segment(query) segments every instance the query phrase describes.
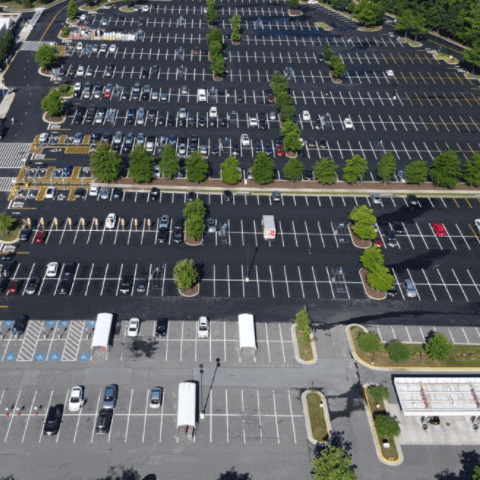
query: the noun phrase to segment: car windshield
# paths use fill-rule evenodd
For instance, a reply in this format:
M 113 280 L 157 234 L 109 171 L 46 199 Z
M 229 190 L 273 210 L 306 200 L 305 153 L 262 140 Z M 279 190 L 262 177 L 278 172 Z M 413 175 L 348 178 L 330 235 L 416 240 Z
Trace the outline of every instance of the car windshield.
M 200 325 L 199 329 L 202 330 L 207 330 L 207 329 L 206 325 Z
M 77 403 L 79 402 L 79 398 L 77 397 L 72 397 L 71 399 L 71 403 Z

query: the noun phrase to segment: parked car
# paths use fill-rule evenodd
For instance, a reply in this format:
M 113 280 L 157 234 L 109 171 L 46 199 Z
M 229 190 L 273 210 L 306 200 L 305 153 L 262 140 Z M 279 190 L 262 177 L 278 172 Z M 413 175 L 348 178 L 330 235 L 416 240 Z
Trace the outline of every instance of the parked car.
M 12 333 L 15 335 L 21 335 L 26 329 L 27 324 L 28 320 L 28 316 L 27 315 L 23 315 L 15 318 L 14 324 L 12 328 Z
M 199 318 L 198 325 L 198 338 L 208 338 L 209 334 L 209 324 L 208 319 L 206 316 L 202 316 Z
M 150 408 L 160 408 L 163 398 L 163 388 L 159 386 L 155 386 L 157 387 L 153 387 L 150 395 L 150 399 L 149 404 Z
M 96 420 L 95 431 L 98 434 L 108 434 L 110 430 L 111 422 L 112 422 L 113 414 L 112 410 L 107 408 L 102 408 L 99 413 Z
M 160 336 L 162 337 L 166 336 L 168 327 L 168 322 L 167 318 L 159 318 L 156 323 L 156 327 L 155 332 L 156 336 Z
M 81 386 L 74 386 L 72 389 L 70 394 L 68 406 L 69 410 L 75 412 L 75 411 L 79 411 L 82 406 L 83 408 L 84 402 L 84 388 Z
M 443 237 L 447 236 L 447 233 L 445 228 L 443 224 L 439 223 L 433 223 L 432 226 L 435 233 L 437 237 Z
M 25 290 L 25 294 L 32 295 L 36 293 L 41 283 L 40 277 L 36 277 L 36 276 L 29 279 Z
M 406 296 L 412 298 L 416 297 L 417 296 L 417 292 L 415 287 L 413 283 L 410 279 L 405 279 L 402 284 L 405 291 Z
M 57 434 L 60 428 L 63 412 L 63 405 L 57 405 L 49 407 L 45 420 L 43 428 L 43 434 L 49 436 Z
M 102 407 L 105 409 L 115 409 L 118 393 L 118 388 L 116 384 L 109 384 L 105 389 L 104 394 L 103 403 Z

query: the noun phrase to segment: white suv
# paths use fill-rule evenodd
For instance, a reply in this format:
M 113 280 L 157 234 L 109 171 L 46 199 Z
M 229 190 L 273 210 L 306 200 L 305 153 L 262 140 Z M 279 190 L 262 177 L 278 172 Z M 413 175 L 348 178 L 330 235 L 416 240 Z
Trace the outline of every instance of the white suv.
M 209 336 L 209 325 L 208 318 L 204 316 L 199 317 L 198 326 L 198 338 L 208 338 Z

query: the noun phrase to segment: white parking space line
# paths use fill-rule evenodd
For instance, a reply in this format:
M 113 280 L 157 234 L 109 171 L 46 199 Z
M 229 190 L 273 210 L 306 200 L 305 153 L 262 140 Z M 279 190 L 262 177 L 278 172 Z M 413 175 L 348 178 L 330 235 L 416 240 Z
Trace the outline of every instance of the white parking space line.
M 160 423 L 159 438 L 159 442 L 163 441 L 162 440 L 163 421 L 164 415 L 165 396 L 165 391 L 164 393 L 164 397 L 162 401 L 161 416 Z
M 409 342 L 412 343 L 412 341 L 408 328 L 409 327 L 405 325 L 405 329 L 407 334 L 409 338 Z
M 125 443 L 127 442 L 129 425 L 130 421 L 131 408 L 132 404 L 133 398 L 134 389 L 132 387 L 131 394 L 131 395 L 129 407 L 127 417 L 126 429 L 125 436 Z
M 26 433 L 28 428 L 29 421 L 32 413 L 33 408 L 35 404 L 35 399 L 37 394 L 37 390 L 36 389 L 32 400 L 32 401 L 29 413 L 28 412 L 27 420 L 25 426 L 24 431 L 21 442 L 23 443 L 25 438 Z
M 95 419 L 98 415 L 99 410 L 101 395 L 101 391 L 100 389 L 96 408 Z M 91 443 L 93 443 L 93 441 L 95 430 L 95 421 L 93 421 L 91 439 Z
M 273 396 L 274 412 L 276 428 L 277 436 L 277 442 L 280 443 L 279 431 L 278 424 L 277 412 L 276 405 L 275 391 L 273 390 L 272 389 Z
M 66 404 L 67 406 L 67 402 L 69 394 L 70 389 L 67 389 L 67 391 L 64 404 L 64 409 L 65 407 Z M 61 428 L 60 427 L 58 433 L 57 431 L 56 439 L 56 443 L 58 443 L 60 436 L 61 432 Z
M 444 281 L 442 276 L 438 268 L 437 267 L 437 272 L 443 284 L 448 295 L 450 299 L 450 301 L 454 301 L 453 300 L 450 294 L 447 286 Z
M 244 443 L 246 443 L 246 439 L 245 422 L 245 412 L 244 403 L 244 399 L 243 388 L 241 391 L 241 395 L 242 413 L 242 419 L 243 433 L 243 437 Z
M 464 296 L 466 301 L 470 301 L 469 300 L 466 294 L 462 285 L 459 281 L 457 276 L 454 270 L 455 269 L 451 269 L 452 272 L 455 277 L 456 280 Z
M 39 442 L 40 444 L 43 436 L 43 424 L 44 426 L 46 419 L 46 415 L 45 418 L 43 422 L 42 427 L 40 430 Z M 51 403 L 51 402 L 53 395 L 53 391 L 52 389 L 51 393 L 47 407 L 46 412 L 48 413 Z
M 146 398 L 146 402 L 144 418 L 143 432 L 142 439 L 142 443 L 144 443 L 145 437 L 146 427 L 148 408 L 148 403 L 149 393 L 149 389 L 147 389 Z
M 229 443 L 229 424 L 228 405 L 228 391 L 229 390 L 225 389 L 225 400 L 226 418 L 226 429 L 227 443 Z
M 437 301 L 437 299 L 435 295 L 432 287 L 429 281 L 425 271 L 426 270 L 422 269 L 423 274 L 431 291 L 433 298 L 434 296 L 435 301 Z

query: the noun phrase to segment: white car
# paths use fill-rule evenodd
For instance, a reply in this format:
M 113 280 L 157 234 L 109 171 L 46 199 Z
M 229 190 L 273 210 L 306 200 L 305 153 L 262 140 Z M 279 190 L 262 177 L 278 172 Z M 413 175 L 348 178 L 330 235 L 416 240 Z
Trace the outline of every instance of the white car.
M 160 169 L 158 165 L 154 165 L 153 172 L 153 177 L 156 178 L 160 178 L 161 176 L 161 174 Z
M 127 333 L 128 337 L 136 337 L 139 335 L 140 319 L 136 318 L 131 318 L 128 322 L 127 329 Z
M 81 20 L 86 20 L 86 14 L 81 14 L 80 19 Z
M 48 141 L 49 135 L 48 133 L 43 133 L 41 134 L 40 134 L 39 138 L 39 142 L 42 143 L 46 143 Z
M 90 187 L 89 194 L 91 196 L 98 196 L 99 192 L 99 186 L 94 185 Z
M 306 110 L 302 112 L 302 120 L 305 121 L 311 121 L 311 117 L 309 111 Z
M 57 275 L 58 269 L 59 264 L 56 262 L 51 262 L 47 265 L 46 276 L 49 277 L 54 277 Z
M 406 183 L 406 175 L 405 171 L 401 170 L 397 172 L 397 174 L 399 181 L 403 183 Z
M 386 73 L 387 76 L 390 77 L 394 77 L 394 73 L 393 70 L 387 70 Z
M 209 325 L 208 318 L 204 316 L 199 317 L 198 326 L 198 338 L 208 338 L 209 336 Z
M 242 134 L 241 137 L 241 145 L 244 146 L 250 146 L 250 140 L 247 134 Z
M 147 5 L 143 5 L 142 12 L 147 13 L 149 12 L 149 6 Z
M 109 213 L 106 219 L 105 226 L 106 228 L 111 229 L 115 228 L 117 218 L 115 213 Z
M 76 51 L 83 51 L 83 44 L 84 43 L 80 42 L 78 43 L 77 43 L 76 47 Z
M 344 119 L 344 123 L 345 129 L 353 129 L 353 123 L 350 117 L 348 117 Z
M 108 48 L 108 52 L 113 53 L 115 53 L 117 48 L 115 44 L 113 44 Z
M 476 228 L 478 233 L 480 234 L 480 219 L 475 219 L 474 222 Z
M 45 199 L 54 199 L 56 194 L 56 188 L 54 187 L 48 187 L 45 194 Z
M 258 122 L 256 117 L 249 117 L 249 127 L 252 128 L 258 128 Z
M 85 72 L 85 67 L 81 65 L 79 65 L 76 73 L 76 76 L 84 76 Z
M 217 108 L 218 107 L 212 107 L 210 108 L 209 117 L 210 119 L 215 118 L 217 118 L 217 113 L 218 115 Z
M 84 390 L 82 386 L 75 386 L 74 388 L 73 386 L 70 396 L 68 406 L 69 410 L 75 412 L 75 411 L 79 411 L 82 406 L 83 408 L 84 402 Z
M 99 52 L 102 53 L 108 52 L 107 51 L 107 44 L 101 44 L 100 47 Z

